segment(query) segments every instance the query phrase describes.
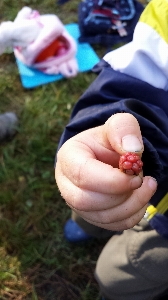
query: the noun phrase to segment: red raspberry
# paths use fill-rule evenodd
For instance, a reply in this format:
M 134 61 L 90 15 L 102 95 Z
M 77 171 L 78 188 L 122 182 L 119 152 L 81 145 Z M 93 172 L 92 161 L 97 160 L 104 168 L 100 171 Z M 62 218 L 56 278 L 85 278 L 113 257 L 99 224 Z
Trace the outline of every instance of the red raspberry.
M 138 175 L 142 170 L 143 163 L 140 158 L 139 155 L 132 153 L 128 152 L 120 157 L 119 163 L 119 167 L 121 171 L 127 174 L 132 175 Z

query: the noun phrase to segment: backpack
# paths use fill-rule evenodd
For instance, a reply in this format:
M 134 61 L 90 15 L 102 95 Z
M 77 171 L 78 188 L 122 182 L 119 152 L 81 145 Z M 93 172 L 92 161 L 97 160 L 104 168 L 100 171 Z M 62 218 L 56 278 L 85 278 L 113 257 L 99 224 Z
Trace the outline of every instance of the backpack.
M 112 46 L 117 43 L 123 42 L 124 43 L 132 41 L 134 29 L 144 8 L 142 4 L 141 4 L 135 0 L 85 0 L 79 3 L 78 10 L 78 20 L 80 33 L 79 42 L 87 42 L 91 44 L 101 44 L 107 46 Z

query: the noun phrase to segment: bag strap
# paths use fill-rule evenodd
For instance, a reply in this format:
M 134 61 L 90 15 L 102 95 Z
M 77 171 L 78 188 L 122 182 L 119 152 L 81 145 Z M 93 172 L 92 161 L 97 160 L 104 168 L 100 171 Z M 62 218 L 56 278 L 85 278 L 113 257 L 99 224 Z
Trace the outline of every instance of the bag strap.
M 127 32 L 125 28 L 126 24 L 126 22 L 123 22 L 124 16 L 121 16 L 120 9 L 120 0 L 93 0 L 93 7 L 90 14 L 94 17 L 103 18 L 107 18 L 111 20 L 112 25 L 112 29 L 117 30 L 120 36 L 122 36 L 122 37 L 127 35 Z
M 134 1 L 132 0 L 122 0 L 122 6 L 121 4 L 121 0 L 91 0 L 93 9 L 100 9 L 107 10 L 111 11 L 115 16 L 115 14 L 119 15 L 120 20 L 123 21 L 130 20 L 134 17 L 135 13 L 135 8 Z

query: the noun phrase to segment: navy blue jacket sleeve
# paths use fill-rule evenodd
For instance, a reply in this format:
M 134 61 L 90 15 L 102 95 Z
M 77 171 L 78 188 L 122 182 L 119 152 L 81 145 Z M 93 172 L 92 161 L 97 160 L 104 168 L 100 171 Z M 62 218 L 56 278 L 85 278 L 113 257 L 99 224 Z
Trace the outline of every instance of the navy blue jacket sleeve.
M 115 113 L 124 112 L 130 113 L 136 117 L 139 123 L 141 130 L 145 148 L 142 159 L 144 163 L 144 175 L 149 175 L 155 177 L 161 186 L 162 185 L 162 189 L 158 189 L 153 201 L 155 202 L 155 198 L 164 196 L 168 189 L 167 185 L 163 184 L 164 182 L 168 182 L 168 92 L 154 87 L 142 81 L 113 70 L 103 59 L 99 64 L 95 66 L 94 71 L 99 73 L 96 79 L 85 92 L 74 107 L 69 123 L 62 134 L 58 148 L 59 149 L 64 142 L 75 135 L 87 129 L 95 127 L 104 124 L 109 117 Z

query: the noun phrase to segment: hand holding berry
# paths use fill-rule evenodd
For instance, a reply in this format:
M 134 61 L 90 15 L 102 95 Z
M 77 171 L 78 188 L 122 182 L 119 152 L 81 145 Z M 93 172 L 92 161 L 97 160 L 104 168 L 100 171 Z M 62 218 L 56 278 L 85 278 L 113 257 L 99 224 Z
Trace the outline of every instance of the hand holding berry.
M 138 122 L 131 114 L 123 113 L 118 113 L 109 118 L 104 125 L 87 130 L 75 136 L 66 142 L 61 148 L 58 153 L 56 168 L 56 178 L 57 184 L 61 192 L 62 196 L 70 207 L 78 214 L 87 221 L 97 226 L 111 230 L 123 230 L 132 227 L 140 221 L 145 213 L 148 202 L 154 193 L 157 187 L 156 181 L 150 177 L 143 177 L 142 171 L 137 177 L 133 175 L 129 176 L 118 169 L 120 156 L 128 152 L 135 153 L 140 157 L 143 151 L 143 145 L 141 133 Z

